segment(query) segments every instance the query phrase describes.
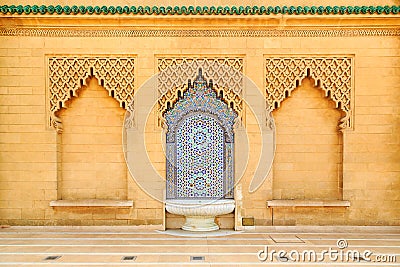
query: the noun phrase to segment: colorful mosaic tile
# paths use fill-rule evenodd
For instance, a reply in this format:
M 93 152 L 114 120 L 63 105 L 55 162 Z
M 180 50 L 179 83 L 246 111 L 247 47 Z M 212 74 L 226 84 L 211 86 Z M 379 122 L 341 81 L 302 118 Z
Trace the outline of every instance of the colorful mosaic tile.
M 233 126 L 237 114 L 225 103 L 216 97 L 211 80 L 208 85 L 199 68 L 199 74 L 193 84 L 189 81 L 188 89 L 172 109 L 168 110 L 165 115 L 168 129 L 167 134 L 167 198 L 191 199 L 196 198 L 232 198 L 233 180 L 233 143 L 234 139 Z

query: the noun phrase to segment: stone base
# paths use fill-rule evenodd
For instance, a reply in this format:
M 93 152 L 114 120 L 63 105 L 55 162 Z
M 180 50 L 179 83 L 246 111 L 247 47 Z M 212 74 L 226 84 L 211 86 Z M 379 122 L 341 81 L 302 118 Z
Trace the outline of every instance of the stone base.
M 184 225 L 182 227 L 183 230 L 192 231 L 212 231 L 219 230 L 219 226 L 214 222 L 215 218 L 213 217 L 193 216 L 186 216 L 186 220 Z

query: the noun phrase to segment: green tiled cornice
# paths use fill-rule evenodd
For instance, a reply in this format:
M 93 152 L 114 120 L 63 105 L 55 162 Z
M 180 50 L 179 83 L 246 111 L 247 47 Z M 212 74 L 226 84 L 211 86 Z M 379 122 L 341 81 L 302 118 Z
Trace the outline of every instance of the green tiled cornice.
M 31 14 L 36 15 L 86 15 L 114 15 L 118 14 L 135 15 L 226 15 L 266 15 L 277 14 L 300 15 L 337 15 L 360 14 L 394 14 L 398 15 L 400 12 L 400 6 L 310 6 L 274 6 L 245 6 L 247 7 L 240 6 L 224 7 L 206 6 L 202 7 L 198 6 L 177 6 L 173 7 L 169 6 L 166 7 L 162 6 L 108 6 L 66 6 L 24 5 L 26 6 L 18 5 L 4 5 L 0 7 L 0 13 L 5 14 L 12 14 L 27 15 Z

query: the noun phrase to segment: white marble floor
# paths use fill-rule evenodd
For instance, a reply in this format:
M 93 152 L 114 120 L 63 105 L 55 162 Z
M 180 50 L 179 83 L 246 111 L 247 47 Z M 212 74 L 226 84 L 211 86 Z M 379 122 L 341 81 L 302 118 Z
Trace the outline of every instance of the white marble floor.
M 12 227 L 0 229 L 0 266 L 128 266 L 132 265 L 155 266 L 255 266 L 261 265 L 280 266 L 400 266 L 400 227 L 273 227 L 235 232 L 227 230 L 207 233 L 192 233 L 179 230 L 155 231 L 148 230 L 140 231 L 127 228 L 111 227 Z

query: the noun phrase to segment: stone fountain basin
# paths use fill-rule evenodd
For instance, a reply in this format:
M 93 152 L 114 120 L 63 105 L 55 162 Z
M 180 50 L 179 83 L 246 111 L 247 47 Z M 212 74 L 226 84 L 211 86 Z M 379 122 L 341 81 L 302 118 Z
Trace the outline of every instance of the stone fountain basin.
M 235 205 L 235 201 L 232 199 L 210 200 L 198 200 L 175 199 L 171 200 L 166 200 L 166 210 L 171 213 L 179 215 L 192 216 L 206 216 L 204 215 L 212 216 L 216 216 L 226 214 L 233 212 Z
M 166 210 L 170 213 L 185 216 L 186 219 L 185 223 L 182 227 L 183 230 L 194 231 L 213 231 L 219 229 L 218 225 L 215 224 L 214 220 L 216 216 L 221 215 L 227 214 L 233 212 L 235 205 L 235 201 L 232 199 L 208 200 L 201 200 L 173 199 L 166 201 Z

